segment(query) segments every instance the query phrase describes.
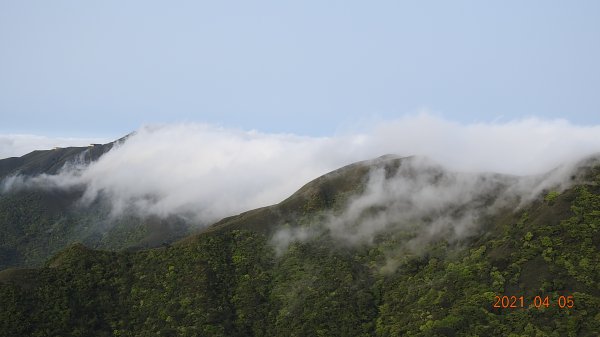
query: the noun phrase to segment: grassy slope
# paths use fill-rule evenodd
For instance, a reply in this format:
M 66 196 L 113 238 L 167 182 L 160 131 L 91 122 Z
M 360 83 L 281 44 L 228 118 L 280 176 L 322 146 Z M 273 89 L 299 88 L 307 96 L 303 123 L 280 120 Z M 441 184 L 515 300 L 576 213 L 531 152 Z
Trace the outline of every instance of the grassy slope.
M 107 252 L 90 250 L 81 245 L 75 245 L 55 256 L 43 269 L 0 271 L 0 335 L 38 336 L 59 335 L 88 336 L 372 336 L 597 336 L 600 331 L 600 169 L 591 170 L 589 175 L 594 181 L 535 202 L 520 211 L 496 216 L 486 235 L 474 237 L 459 246 L 441 240 L 431 243 L 423 255 L 406 254 L 394 257 L 398 265 L 393 271 L 381 272 L 386 260 L 386 247 L 397 245 L 404 239 L 402 234 L 383 236 L 376 244 L 354 247 L 340 246 L 325 235 L 311 241 L 293 243 L 282 256 L 277 256 L 269 242 L 270 224 L 287 221 L 290 214 L 309 220 L 320 210 L 334 207 L 348 193 L 360 187 L 365 171 L 357 165 L 346 168 L 346 174 L 335 174 L 307 186 L 277 207 L 264 208 L 224 220 L 206 232 L 188 238 L 172 246 L 136 252 Z M 558 295 L 574 295 L 574 309 L 545 308 L 492 309 L 495 294 L 524 296 L 529 304 L 535 295 L 548 296 L 556 303 Z M 338 185 L 344 187 L 341 194 L 334 193 Z
M 15 157 L 0 159 L 0 179 L 17 174 L 25 175 L 52 174 L 58 173 L 65 164 L 72 162 L 76 160 L 87 162 L 95 161 L 112 148 L 117 143 L 125 139 L 125 137 L 117 141 L 106 144 L 84 147 L 75 147 L 59 148 L 52 150 L 37 150 L 20 157 Z

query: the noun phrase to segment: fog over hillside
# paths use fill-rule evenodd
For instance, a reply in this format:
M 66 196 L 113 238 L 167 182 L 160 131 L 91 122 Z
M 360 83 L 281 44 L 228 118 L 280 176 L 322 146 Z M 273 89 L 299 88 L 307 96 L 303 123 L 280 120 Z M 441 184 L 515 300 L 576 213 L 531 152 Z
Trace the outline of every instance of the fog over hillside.
M 113 214 L 131 211 L 158 216 L 183 215 L 199 223 L 206 224 L 228 215 L 279 202 L 309 181 L 325 173 L 350 163 L 389 154 L 402 156 L 419 155 L 455 172 L 493 172 L 517 175 L 542 174 L 560 165 L 574 162 L 588 155 L 600 152 L 600 126 L 576 126 L 564 120 L 546 120 L 534 118 L 504 122 L 460 124 L 426 113 L 420 114 L 380 123 L 360 132 L 342 132 L 330 137 L 308 137 L 289 134 L 273 134 L 192 123 L 144 126 L 97 161 L 88 166 L 68 165 L 57 175 L 42 175 L 34 177 L 13 176 L 3 181 L 3 190 L 7 191 L 25 185 L 68 189 L 78 187 L 86 188 L 82 203 L 88 203 L 102 196 L 111 201 Z M 451 183 L 464 189 L 480 186 L 473 182 L 460 180 Z M 389 188 L 379 191 L 389 194 Z
M 0 162 L 4 179 L 0 185 L 0 298 L 6 299 L 0 309 L 0 336 L 76 335 L 288 336 L 295 335 L 358 336 L 482 336 L 507 335 L 590 336 L 600 331 L 598 320 L 599 296 L 600 165 L 598 127 L 578 127 L 563 121 L 526 120 L 503 123 L 462 125 L 424 114 L 376 125 L 367 132 L 351 132 L 323 138 L 247 131 L 200 124 L 146 126 L 108 145 L 42 151 Z M 494 303 L 519 293 L 523 303 L 514 310 Z M 535 305 L 540 295 L 558 307 Z

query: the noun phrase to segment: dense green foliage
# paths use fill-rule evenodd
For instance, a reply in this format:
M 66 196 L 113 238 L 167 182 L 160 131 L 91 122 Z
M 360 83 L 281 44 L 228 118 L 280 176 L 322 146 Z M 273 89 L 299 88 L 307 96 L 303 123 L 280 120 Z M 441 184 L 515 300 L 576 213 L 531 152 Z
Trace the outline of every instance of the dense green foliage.
M 339 245 L 326 235 L 309 241 L 292 243 L 282 255 L 277 255 L 267 236 L 259 232 L 239 229 L 207 232 L 171 246 L 136 252 L 106 252 L 90 250 L 81 245 L 72 246 L 51 259 L 44 268 L 31 270 L 6 270 L 0 274 L 0 336 L 387 336 L 596 336 L 600 331 L 600 196 L 598 184 L 592 184 L 565 191 L 551 200 L 541 200 L 513 215 L 498 219 L 487 235 L 474 237 L 459 245 L 440 240 L 431 243 L 422 254 L 389 254 L 388 247 L 401 244 L 402 235 L 384 235 L 372 245 L 350 246 Z M 530 304 L 534 296 L 548 296 L 555 303 L 559 295 L 573 295 L 575 305 L 572 309 L 554 307 L 506 309 L 493 309 L 494 296 L 503 294 L 521 296 Z
M 112 217 L 108 208 L 99 201 L 84 207 L 78 203 L 83 191 L 75 190 L 52 189 L 42 186 L 35 187 L 23 185 L 20 178 L 36 176 L 42 174 L 56 174 L 63 169 L 92 162 L 98 159 L 116 144 L 124 140 L 127 136 L 117 141 L 103 145 L 96 144 L 85 147 L 58 148 L 51 150 L 34 151 L 21 157 L 0 159 L 0 270 L 10 267 L 39 267 L 51 256 L 74 242 L 83 242 L 88 247 L 113 250 L 145 248 L 158 246 L 164 242 L 169 242 L 188 234 L 188 225 L 179 219 L 170 219 L 162 220 L 137 216 Z
M 189 225 L 177 218 L 165 219 L 131 216 L 111 217 L 108 207 L 99 202 L 84 207 L 76 204 L 82 193 L 74 191 L 69 192 L 41 189 L 24 189 L 15 192 L 0 194 L 0 270 L 10 267 L 39 267 L 50 257 L 74 242 L 83 242 L 87 247 L 115 250 L 144 248 L 159 246 L 165 242 L 170 242 L 189 233 Z

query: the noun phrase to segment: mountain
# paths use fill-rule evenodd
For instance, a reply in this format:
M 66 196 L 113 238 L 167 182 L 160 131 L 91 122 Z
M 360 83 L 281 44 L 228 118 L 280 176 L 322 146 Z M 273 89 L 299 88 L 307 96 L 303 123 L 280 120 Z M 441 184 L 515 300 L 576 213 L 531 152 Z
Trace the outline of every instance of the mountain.
M 111 149 L 115 144 L 124 140 L 123 139 L 106 144 L 91 144 L 86 147 L 78 147 L 56 148 L 52 150 L 40 150 L 34 151 L 21 157 L 13 157 L 0 160 L 0 179 L 5 178 L 11 175 L 19 174 L 23 175 L 54 174 L 58 173 L 65 165 L 73 163 L 88 163 L 96 160 Z
M 232 216 L 175 242 L 150 249 L 108 251 L 92 249 L 82 244 L 70 245 L 33 270 L 10 268 L 0 272 L 0 336 L 434 336 L 598 336 L 600 329 L 600 163 L 593 157 L 567 172 L 559 169 L 542 176 L 518 177 L 487 173 L 456 173 L 417 157 L 386 156 L 340 168 L 311 182 L 280 203 Z M 28 203 L 15 201 L 14 207 Z
M 57 189 L 32 184 L 11 188 L 6 187 L 17 178 L 44 175 L 55 175 L 64 169 L 92 163 L 125 140 L 128 136 L 107 144 L 92 144 L 87 147 L 72 147 L 32 152 L 21 157 L 0 160 L 0 270 L 10 267 L 39 267 L 51 256 L 71 244 L 82 241 L 88 247 L 113 250 L 146 248 L 158 246 L 166 242 L 170 242 L 189 233 L 191 225 L 181 218 L 173 217 L 165 219 L 154 217 L 144 217 L 130 214 L 117 217 L 111 216 L 109 206 L 100 199 L 86 206 L 78 202 L 84 194 L 84 188 Z

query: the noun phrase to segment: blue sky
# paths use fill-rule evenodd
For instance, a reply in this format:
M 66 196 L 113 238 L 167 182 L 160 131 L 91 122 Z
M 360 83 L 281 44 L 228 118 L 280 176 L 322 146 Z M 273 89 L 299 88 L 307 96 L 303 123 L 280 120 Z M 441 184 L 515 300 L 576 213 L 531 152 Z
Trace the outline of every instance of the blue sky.
M 327 135 L 375 121 L 390 120 L 425 109 L 458 123 L 505 121 L 533 115 L 545 119 L 564 118 L 578 125 L 600 125 L 600 1 L 587 1 L 315 1 L 5 1 L 0 1 L 0 134 L 22 133 L 66 137 L 119 137 L 147 123 L 203 122 L 237 128 L 315 136 Z

